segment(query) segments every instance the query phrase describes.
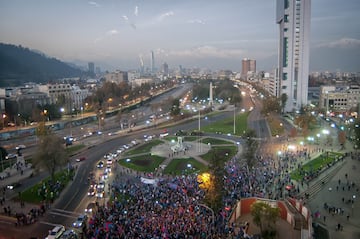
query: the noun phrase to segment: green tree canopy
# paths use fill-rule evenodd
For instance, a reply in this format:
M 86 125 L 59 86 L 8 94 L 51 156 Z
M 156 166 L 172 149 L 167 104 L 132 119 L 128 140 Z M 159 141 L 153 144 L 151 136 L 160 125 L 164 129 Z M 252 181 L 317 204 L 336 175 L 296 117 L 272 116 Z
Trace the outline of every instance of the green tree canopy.
M 255 157 L 255 153 L 257 149 L 258 145 L 258 142 L 254 139 L 256 136 L 256 134 L 254 130 L 250 129 L 248 129 L 245 133 L 243 137 L 245 138 L 245 145 L 243 153 L 243 156 L 246 160 L 247 164 L 250 169 L 256 164 Z
M 251 214 L 253 217 L 253 222 L 258 226 L 259 226 L 261 232 L 263 236 L 265 235 L 269 235 L 269 233 L 264 233 L 267 231 L 275 231 L 275 226 L 276 222 L 280 215 L 280 209 L 277 207 L 273 207 L 268 204 L 269 203 L 261 202 L 256 202 L 251 205 Z M 271 237 L 266 237 L 269 238 L 273 238 Z

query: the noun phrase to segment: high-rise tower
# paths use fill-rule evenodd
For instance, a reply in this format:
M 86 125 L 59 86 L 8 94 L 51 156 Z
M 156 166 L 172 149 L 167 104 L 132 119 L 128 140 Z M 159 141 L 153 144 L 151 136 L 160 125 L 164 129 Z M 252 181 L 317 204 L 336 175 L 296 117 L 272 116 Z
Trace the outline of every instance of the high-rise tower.
M 242 61 L 242 67 L 241 74 L 241 78 L 246 79 L 247 79 L 247 76 L 248 72 L 252 72 L 255 73 L 256 71 L 256 60 L 252 60 L 247 58 L 244 58 Z
M 287 112 L 300 109 L 302 105 L 306 105 L 307 103 L 309 70 L 309 47 L 310 33 L 311 11 L 311 0 L 277 0 L 277 6 L 276 21 L 279 26 L 279 47 L 278 66 L 279 94 L 280 97 L 284 92 L 288 97 L 285 108 L 286 113 Z
M 151 73 L 155 73 L 155 66 L 154 57 L 154 53 L 155 52 L 151 51 L 150 60 L 150 65 L 151 69 L 150 67 Z

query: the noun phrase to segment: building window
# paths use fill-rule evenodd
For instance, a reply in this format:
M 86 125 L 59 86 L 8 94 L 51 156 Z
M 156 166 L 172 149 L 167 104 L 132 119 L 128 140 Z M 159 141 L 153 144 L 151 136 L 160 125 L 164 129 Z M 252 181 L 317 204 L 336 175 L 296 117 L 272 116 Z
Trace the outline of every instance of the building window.
M 286 14 L 284 16 L 284 22 L 288 22 L 290 20 L 288 19 L 289 15 L 287 14 Z
M 284 0 L 284 7 L 285 9 L 289 8 L 289 0 Z
M 288 38 L 286 37 L 284 37 L 283 42 L 283 67 L 287 67 L 288 57 Z
M 288 79 L 288 73 L 283 73 L 283 77 L 282 80 L 284 80 L 284 81 Z

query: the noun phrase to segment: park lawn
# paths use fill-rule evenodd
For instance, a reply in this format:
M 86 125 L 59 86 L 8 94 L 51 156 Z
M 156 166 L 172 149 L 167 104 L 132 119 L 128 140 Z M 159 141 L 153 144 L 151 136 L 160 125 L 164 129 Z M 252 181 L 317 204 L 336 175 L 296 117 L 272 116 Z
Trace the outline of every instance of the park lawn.
M 205 144 L 206 144 L 217 145 L 233 144 L 233 142 L 221 139 L 213 138 L 207 137 L 209 138 L 205 138 L 200 141 Z
M 85 147 L 85 145 L 83 144 L 77 144 L 75 145 L 70 146 L 65 148 L 67 149 L 65 149 L 68 155 L 73 155 L 78 151 Z
M 129 156 L 139 154 L 149 153 L 154 146 L 158 145 L 163 143 L 163 141 L 156 139 L 157 140 L 153 140 L 139 146 L 129 150 L 130 151 L 126 151 L 123 155 L 125 156 Z
M 166 140 L 170 142 L 171 142 L 173 139 L 176 143 L 178 139 L 178 137 L 183 137 L 183 141 L 185 142 L 186 141 L 194 141 L 198 139 L 198 137 L 196 136 L 168 136 L 164 138 Z
M 327 164 L 332 163 L 338 158 L 342 156 L 343 156 L 343 154 L 338 152 L 326 152 L 324 153 L 305 164 L 301 167 L 301 171 L 305 171 L 303 172 L 309 174 L 312 172 L 316 172 L 317 170 L 322 168 L 326 166 Z M 290 175 L 292 180 L 300 181 L 303 179 L 304 175 L 302 175 L 299 169 L 295 169 Z
M 203 159 L 208 162 L 210 162 L 214 154 L 217 153 L 222 160 L 222 161 L 226 162 L 227 161 L 236 155 L 238 148 L 235 146 L 213 146 L 206 154 L 199 156 Z
M 268 121 L 272 136 L 281 135 L 284 133 L 284 128 L 281 123 L 281 121 L 277 118 L 270 116 L 269 118 L 268 116 Z
M 205 132 L 214 133 L 229 134 L 233 134 L 234 132 L 234 120 L 232 116 L 228 118 L 221 121 L 217 121 L 208 125 L 201 127 L 201 130 Z M 240 113 L 242 114 L 237 114 L 235 118 L 235 135 L 242 135 L 247 129 L 247 121 L 248 113 Z
M 38 204 L 45 200 L 51 201 L 51 189 L 49 188 L 50 176 L 38 183 L 32 187 L 27 189 L 21 193 L 20 198 L 18 194 L 16 200 L 21 200 L 25 202 L 31 203 Z M 72 169 L 68 175 L 68 170 L 66 169 L 55 173 L 55 182 L 60 182 L 59 186 L 57 191 L 53 189 L 53 200 L 54 200 L 59 196 L 61 192 L 69 182 L 72 178 L 74 176 L 74 172 Z M 40 191 L 44 191 L 43 188 L 45 184 L 45 187 L 48 192 L 43 196 L 39 194 Z
M 157 155 L 145 154 L 147 155 L 143 155 L 132 157 L 125 158 L 118 160 L 119 164 L 125 167 L 130 168 L 137 171 L 146 172 L 154 172 L 165 159 L 164 157 L 156 156 Z
M 179 175 L 184 175 L 201 172 L 206 170 L 207 168 L 206 166 L 193 158 L 181 158 L 179 159 L 173 159 L 167 166 L 164 170 L 163 172 L 164 174 Z M 192 165 L 189 168 L 188 165 Z

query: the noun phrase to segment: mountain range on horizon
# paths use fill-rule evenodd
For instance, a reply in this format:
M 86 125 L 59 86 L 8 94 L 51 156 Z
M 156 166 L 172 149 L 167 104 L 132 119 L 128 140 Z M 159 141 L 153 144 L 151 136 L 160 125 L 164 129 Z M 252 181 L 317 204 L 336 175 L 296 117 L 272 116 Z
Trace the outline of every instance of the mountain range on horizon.
M 81 69 L 52 57 L 47 56 L 40 51 L 36 50 L 31 50 L 22 46 L 17 46 L 9 44 L 0 43 L 0 87 L 20 86 L 27 82 L 44 83 L 51 82 L 60 78 L 77 77 L 81 76 L 84 73 Z
M 87 70 L 87 62 L 78 60 L 60 60 L 47 55 L 40 50 L 27 48 L 20 45 L 18 46 L 11 44 L 0 43 L 0 87 L 18 86 L 28 82 L 43 83 L 53 82 L 58 79 L 72 77 L 79 77 L 85 75 Z M 345 72 L 360 72 L 360 52 L 356 51 L 352 48 L 343 48 L 339 49 L 334 47 L 317 47 L 310 50 L 310 72 L 316 71 Z M 265 59 L 257 60 L 257 70 L 271 71 L 275 68 L 277 60 L 275 55 Z M 109 62 L 96 62 L 95 64 L 103 69 L 111 71 L 120 68 Z M 192 59 L 188 59 L 187 63 L 192 63 Z M 228 65 L 234 64 L 234 62 L 228 62 Z M 239 72 L 241 67 L 239 64 Z

